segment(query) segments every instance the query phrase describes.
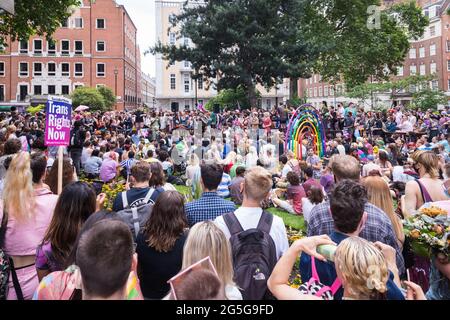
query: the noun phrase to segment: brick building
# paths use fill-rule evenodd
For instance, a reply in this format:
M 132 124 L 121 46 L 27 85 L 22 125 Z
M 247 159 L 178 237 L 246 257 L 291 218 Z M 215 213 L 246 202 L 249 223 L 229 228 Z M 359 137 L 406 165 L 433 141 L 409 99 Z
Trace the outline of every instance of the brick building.
M 434 75 L 436 79 L 429 83 L 430 88 L 442 90 L 450 97 L 450 18 L 446 11 L 450 6 L 450 0 L 420 0 L 416 3 L 421 6 L 425 15 L 429 18 L 429 24 L 426 28 L 424 35 L 416 41 L 411 41 L 411 46 L 409 51 L 402 66 L 398 68 L 397 75 L 392 77 L 394 80 L 404 78 L 413 75 Z M 321 81 L 320 75 L 314 75 L 308 79 L 299 79 L 298 83 L 299 91 L 299 95 L 303 97 L 308 97 L 308 101 L 317 107 L 325 100 L 330 106 L 340 102 L 359 102 L 356 100 L 345 97 L 345 86 L 342 82 L 335 85 L 327 83 Z M 412 99 L 412 95 L 418 88 L 412 87 L 402 92 L 395 97 L 396 101 L 406 104 Z M 378 94 L 374 99 L 374 104 L 390 105 L 390 93 L 385 94 Z M 403 0 L 393 1 L 384 1 L 386 6 Z M 373 101 L 365 101 L 365 107 L 370 106 Z
M 8 45 L 0 53 L 0 104 L 27 105 L 32 97 L 50 94 L 63 95 L 69 95 L 79 86 L 97 87 L 104 86 L 111 88 L 118 98 L 116 109 L 135 108 L 142 103 L 141 86 L 140 52 L 136 37 L 137 29 L 127 11 L 123 5 L 119 5 L 113 0 L 83 0 L 81 6 L 75 10 L 71 16 L 53 35 L 53 42 L 49 42 L 43 37 L 33 36 L 29 39 L 16 42 L 8 41 Z

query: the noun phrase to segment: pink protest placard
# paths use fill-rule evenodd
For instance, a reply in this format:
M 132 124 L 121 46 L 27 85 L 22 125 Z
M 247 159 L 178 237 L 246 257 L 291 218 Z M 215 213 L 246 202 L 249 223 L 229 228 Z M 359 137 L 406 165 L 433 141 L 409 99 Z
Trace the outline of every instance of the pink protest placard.
M 72 105 L 71 100 L 63 97 L 50 96 L 46 105 L 46 117 L 45 140 L 45 146 L 69 146 L 70 142 L 71 117 Z

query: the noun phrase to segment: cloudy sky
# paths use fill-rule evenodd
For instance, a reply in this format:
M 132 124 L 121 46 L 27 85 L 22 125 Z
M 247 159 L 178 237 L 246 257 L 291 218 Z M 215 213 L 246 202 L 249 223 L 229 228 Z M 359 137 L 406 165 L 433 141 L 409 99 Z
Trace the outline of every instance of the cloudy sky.
M 125 6 L 134 23 L 135 23 L 138 29 L 138 42 L 142 53 L 151 46 L 154 45 L 156 37 L 155 12 L 155 0 L 116 0 L 116 2 Z M 155 76 L 155 61 L 154 57 L 150 55 L 144 56 L 142 55 L 141 61 L 143 71 L 152 75 Z

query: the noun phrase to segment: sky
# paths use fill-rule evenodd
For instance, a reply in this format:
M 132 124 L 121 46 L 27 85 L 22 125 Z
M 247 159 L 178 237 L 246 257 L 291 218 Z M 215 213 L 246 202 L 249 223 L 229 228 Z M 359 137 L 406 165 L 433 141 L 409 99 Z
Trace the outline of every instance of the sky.
M 141 64 L 142 71 L 154 77 L 156 73 L 155 70 L 155 58 L 151 55 L 144 56 L 143 54 L 147 49 L 155 44 L 156 40 L 155 8 L 155 0 L 115 0 L 119 4 L 123 4 L 134 22 L 138 30 L 137 39 L 142 53 Z

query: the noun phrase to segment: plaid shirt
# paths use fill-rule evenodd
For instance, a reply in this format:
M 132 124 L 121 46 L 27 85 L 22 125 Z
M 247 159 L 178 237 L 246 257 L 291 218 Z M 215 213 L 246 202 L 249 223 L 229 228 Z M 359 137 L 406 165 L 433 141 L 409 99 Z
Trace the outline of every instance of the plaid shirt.
M 379 241 L 393 247 L 397 252 L 396 258 L 397 262 L 397 266 L 400 274 L 405 273 L 405 267 L 404 260 L 401 249 L 399 248 L 396 235 L 392 227 L 391 222 L 386 214 L 382 210 L 371 204 L 367 203 L 365 207 L 368 216 L 364 227 L 359 236 L 371 242 Z M 312 209 L 311 216 L 308 226 L 307 235 L 312 236 L 327 234 L 331 234 L 334 230 L 334 222 L 331 216 L 329 202 L 317 205 Z
M 185 207 L 186 214 L 188 221 L 190 227 L 197 223 L 204 221 L 213 220 L 219 216 L 236 210 L 236 206 L 233 202 L 225 200 L 219 196 L 216 192 L 204 192 L 201 197 L 201 198 L 196 201 L 186 204 Z

